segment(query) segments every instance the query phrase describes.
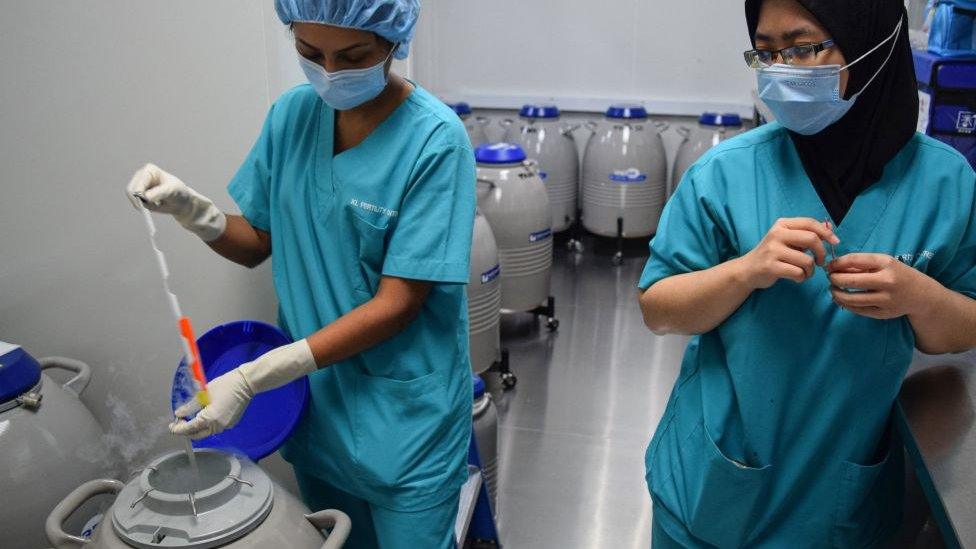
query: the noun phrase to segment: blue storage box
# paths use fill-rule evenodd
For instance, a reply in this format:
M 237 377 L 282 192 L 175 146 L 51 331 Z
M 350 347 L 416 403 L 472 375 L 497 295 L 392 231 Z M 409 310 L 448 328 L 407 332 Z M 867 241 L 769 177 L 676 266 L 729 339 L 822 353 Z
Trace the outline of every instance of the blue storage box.
M 976 59 L 962 59 L 941 57 L 930 52 L 915 51 L 914 56 L 916 75 L 919 85 L 920 112 L 919 117 L 919 130 L 954 147 L 965 155 L 972 165 L 976 166 Z
M 972 57 L 976 56 L 976 9 L 976 0 L 933 0 L 930 4 L 930 14 L 931 20 L 929 34 L 928 50 L 936 55 L 949 56 Z

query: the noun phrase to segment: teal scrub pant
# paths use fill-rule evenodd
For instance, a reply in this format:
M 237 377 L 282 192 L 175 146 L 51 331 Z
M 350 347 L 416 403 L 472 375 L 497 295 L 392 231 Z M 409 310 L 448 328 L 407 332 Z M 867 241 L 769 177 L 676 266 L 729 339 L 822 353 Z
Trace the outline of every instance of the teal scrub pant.
M 460 493 L 441 504 L 422 511 L 404 512 L 391 510 L 371 504 L 340 489 L 319 478 L 295 469 L 295 473 L 304 502 L 313 512 L 324 509 L 338 509 L 347 514 L 352 521 L 352 531 L 343 549 L 455 549 L 454 528 L 458 512 Z
M 669 536 L 663 529 L 658 521 L 652 518 L 652 525 L 651 548 L 654 549 L 684 549 L 682 545 Z

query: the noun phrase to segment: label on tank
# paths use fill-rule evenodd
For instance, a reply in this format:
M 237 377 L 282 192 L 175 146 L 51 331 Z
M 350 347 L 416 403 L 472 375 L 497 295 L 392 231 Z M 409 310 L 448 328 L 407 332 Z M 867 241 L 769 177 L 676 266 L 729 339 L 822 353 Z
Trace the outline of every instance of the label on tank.
M 635 168 L 632 168 L 627 170 L 617 170 L 609 175 L 609 180 L 620 183 L 639 183 L 647 181 L 648 176 Z
M 547 229 L 529 234 L 529 241 L 533 243 L 541 241 L 551 237 L 552 233 L 551 228 L 547 228 Z
M 956 129 L 959 133 L 968 134 L 976 132 L 976 113 L 963 111 L 958 114 Z
M 500 265 L 497 265 L 489 270 L 481 274 L 481 283 L 486 284 L 499 277 L 500 275 Z

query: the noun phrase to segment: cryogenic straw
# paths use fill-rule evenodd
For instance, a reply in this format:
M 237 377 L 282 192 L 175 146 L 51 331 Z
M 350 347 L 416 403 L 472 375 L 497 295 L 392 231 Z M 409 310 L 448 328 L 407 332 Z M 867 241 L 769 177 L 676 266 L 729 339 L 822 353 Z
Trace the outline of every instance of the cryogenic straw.
M 156 241 L 156 228 L 150 212 L 147 208 L 142 208 L 143 217 L 149 234 L 151 244 L 154 249 L 165 293 L 168 298 L 169 306 L 178 326 L 186 364 L 191 370 L 197 390 L 196 399 L 201 406 L 207 406 L 210 402 L 206 387 L 206 379 L 196 341 L 189 318 L 183 315 L 177 297 L 171 290 L 169 284 L 169 269 L 165 258 Z M 139 199 L 145 202 L 145 198 L 137 195 Z
M 836 252 L 833 243 L 826 241 L 830 254 L 831 258 L 831 262 L 836 260 Z M 829 221 L 830 220 L 825 220 L 824 223 L 826 228 L 830 231 L 831 227 Z

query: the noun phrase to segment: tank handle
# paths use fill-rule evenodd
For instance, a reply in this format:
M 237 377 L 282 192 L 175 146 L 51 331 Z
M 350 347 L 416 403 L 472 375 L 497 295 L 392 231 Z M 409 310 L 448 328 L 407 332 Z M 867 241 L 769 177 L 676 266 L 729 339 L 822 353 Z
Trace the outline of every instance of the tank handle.
M 475 120 L 479 125 L 483 126 L 487 126 L 490 122 L 491 121 L 489 118 L 482 116 L 478 116 L 474 118 L 476 119 Z
M 662 133 L 666 131 L 670 128 L 670 124 L 664 121 L 654 120 L 653 122 L 654 126 L 658 129 L 658 134 Z
M 45 532 L 49 542 L 59 549 L 73 549 L 82 547 L 91 541 L 83 537 L 66 534 L 63 529 L 64 521 L 84 503 L 93 497 L 100 494 L 117 494 L 124 488 L 124 484 L 117 480 L 99 479 L 87 482 L 76 488 L 70 493 L 52 510 L 45 523 Z
M 537 176 L 541 176 L 541 167 L 539 162 L 535 159 L 527 159 L 523 161 L 523 166 Z
M 595 134 L 598 126 L 598 122 L 590 120 L 592 121 L 588 121 L 584 123 L 585 127 Z
M 564 125 L 561 129 L 561 133 L 565 136 L 571 138 L 573 137 L 573 132 L 581 128 L 582 124 L 574 124 L 570 125 Z
M 482 184 L 487 185 L 490 189 L 494 189 L 496 186 L 495 182 L 491 180 L 484 178 L 477 178 L 476 180 L 476 184 Z
M 321 549 L 340 549 L 345 543 L 351 530 L 351 521 L 349 517 L 341 511 L 333 509 L 326 509 L 304 516 L 313 526 L 319 530 L 331 528 L 331 532 Z
M 498 121 L 500 126 L 506 129 L 510 127 L 515 123 L 513 119 L 507 118 Z
M 82 361 L 64 357 L 46 357 L 39 360 L 41 370 L 54 369 L 61 369 L 76 373 L 75 377 L 63 384 L 63 388 L 76 396 L 80 396 L 82 392 L 86 389 L 91 379 L 91 367 Z
M 676 128 L 676 132 L 680 134 L 681 135 L 683 139 L 688 139 L 691 133 L 691 131 L 689 128 L 682 126 Z

